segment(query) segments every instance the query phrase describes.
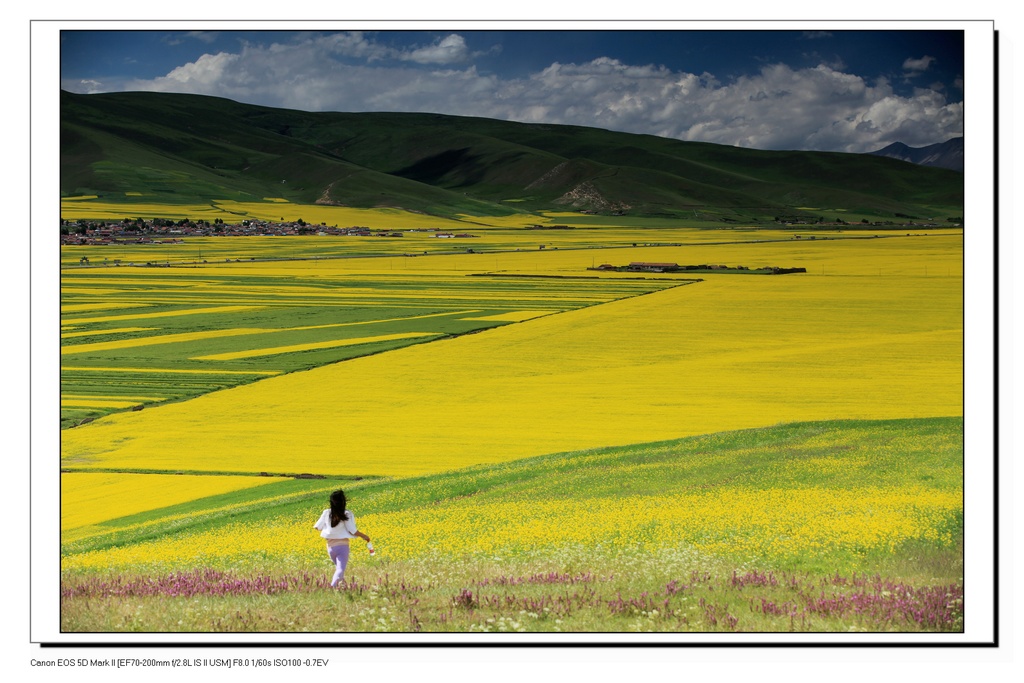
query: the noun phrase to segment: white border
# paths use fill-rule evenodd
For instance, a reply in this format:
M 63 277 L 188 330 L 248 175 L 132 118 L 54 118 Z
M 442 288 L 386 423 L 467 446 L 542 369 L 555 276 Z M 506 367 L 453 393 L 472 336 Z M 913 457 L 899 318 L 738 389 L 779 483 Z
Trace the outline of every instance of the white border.
M 993 428 L 993 319 L 992 272 L 994 211 L 992 206 L 994 113 L 992 22 L 976 21 L 930 23 L 917 21 L 871 22 L 700 22 L 630 21 L 625 27 L 633 30 L 796 29 L 848 30 L 941 28 L 965 31 L 965 94 L 968 182 L 966 189 L 965 303 L 966 565 L 966 632 L 962 634 L 860 634 L 822 635 L 764 634 L 739 635 L 719 634 L 543 634 L 520 638 L 513 635 L 357 634 L 346 639 L 377 643 L 544 643 L 621 643 L 740 644 L 745 643 L 806 644 L 945 644 L 992 642 L 992 534 Z M 58 171 L 59 30 L 64 29 L 239 29 L 237 22 L 43 22 L 31 24 L 32 189 L 31 257 L 32 331 L 32 609 L 31 638 L 32 642 L 161 643 L 288 643 L 338 642 L 333 636 L 285 634 L 236 636 L 213 634 L 60 634 L 58 617 L 59 553 L 59 515 L 54 500 L 59 449 L 58 417 L 60 388 L 54 360 L 59 358 L 59 249 L 53 236 L 60 214 L 52 187 Z M 440 29 L 437 23 L 372 21 L 368 22 L 244 22 L 245 30 L 317 28 Z M 500 23 L 449 21 L 442 26 L 453 29 L 624 28 L 621 22 L 574 22 L 551 24 L 521 21 Z

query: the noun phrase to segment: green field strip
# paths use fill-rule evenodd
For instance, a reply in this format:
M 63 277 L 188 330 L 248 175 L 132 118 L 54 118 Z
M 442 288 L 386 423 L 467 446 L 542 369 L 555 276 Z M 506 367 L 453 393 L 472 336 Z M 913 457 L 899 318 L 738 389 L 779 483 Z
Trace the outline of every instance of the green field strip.
M 108 334 L 119 334 L 135 332 L 151 331 L 159 328 L 139 327 L 129 327 L 125 328 L 118 328 L 99 330 L 73 332 L 71 333 L 61 333 L 61 339 L 89 336 L 94 336 Z
M 62 285 L 61 288 L 61 295 L 91 295 L 97 297 L 102 297 L 110 295 L 110 289 L 100 288 L 70 287 Z
M 60 401 L 61 407 L 90 409 L 94 408 L 101 409 L 105 408 L 112 409 L 116 409 L 127 408 L 140 405 L 146 401 L 135 400 L 128 401 L 105 399 L 87 399 L 83 398 L 67 399 L 62 397 Z M 163 399 L 154 399 L 150 402 L 154 402 Z
M 61 305 L 61 314 L 69 313 L 89 311 L 119 309 L 129 308 L 148 307 L 150 303 L 127 303 L 109 302 L 107 303 L 88 303 Z
M 226 305 L 248 303 L 253 308 L 317 308 L 334 309 L 380 307 L 414 310 L 425 308 L 439 308 L 449 301 L 456 307 L 465 308 L 493 308 L 497 305 L 522 307 L 521 300 L 528 298 L 533 306 L 544 304 L 568 307 L 576 307 L 602 303 L 638 294 L 635 292 L 625 292 L 614 296 L 602 296 L 598 295 L 565 297 L 525 296 L 521 299 L 512 293 L 502 297 L 490 297 L 486 295 L 468 293 L 459 295 L 426 297 L 419 295 L 380 296 L 356 298 L 338 298 L 329 301 L 317 300 L 271 300 L 264 297 L 256 297 L 246 300 L 238 299 L 217 301 Z M 159 303 L 169 305 L 188 305 L 189 301 L 160 300 Z
M 103 397 L 110 400 L 131 401 L 137 402 L 156 401 L 166 400 L 166 396 L 148 396 L 126 395 L 109 395 Z M 73 394 L 66 394 L 62 393 L 62 400 L 66 399 L 68 400 L 81 399 L 85 400 L 93 398 L 94 396 Z
M 134 279 L 116 277 L 108 278 L 102 276 L 80 275 L 73 276 L 65 274 L 62 278 L 62 284 L 75 285 L 109 285 L 117 287 L 123 287 L 127 285 L 140 285 L 148 288 L 160 286 L 174 288 L 185 288 L 194 286 L 198 284 L 214 284 L 216 280 L 206 279 L 200 280 L 185 278 L 154 278 Z
M 232 360 L 313 350 L 368 344 L 389 341 L 436 336 L 442 336 L 444 333 L 428 332 L 410 332 L 376 336 L 327 341 L 268 348 L 191 357 L 190 360 Z
M 93 318 L 70 318 L 65 322 L 78 325 L 88 323 L 106 322 L 123 320 L 146 319 L 207 314 L 235 312 L 255 308 L 255 306 L 244 305 L 246 306 L 227 306 L 208 308 L 137 314 L 131 314 L 120 316 L 108 316 Z
M 438 306 L 438 301 L 451 301 L 456 305 L 466 306 L 465 301 L 481 302 L 515 300 L 521 295 L 533 300 L 596 301 L 613 300 L 622 296 L 621 292 L 593 293 L 574 292 L 555 296 L 544 293 L 519 292 L 509 291 L 499 295 L 477 290 L 473 291 L 460 291 L 449 294 L 426 295 L 416 291 L 365 295 L 348 294 L 334 296 L 312 297 L 306 296 L 294 298 L 274 297 L 258 294 L 243 298 L 220 299 L 200 298 L 175 298 L 153 297 L 154 305 L 183 306 L 198 303 L 216 303 L 225 308 L 248 308 L 294 306 L 308 307 L 383 306 L 411 308 L 420 307 L 414 302 L 422 300 L 421 306 Z M 135 319 L 135 317 L 127 316 L 123 318 L 93 319 L 66 319 L 62 325 L 73 325 Z M 153 317 L 174 317 L 169 314 Z
M 507 322 L 521 322 L 543 316 L 552 314 L 553 312 L 549 310 L 542 311 L 526 310 L 512 310 L 506 313 L 480 317 L 462 318 L 465 320 Z
M 479 312 L 474 310 L 456 311 L 404 317 L 351 322 L 284 328 L 281 331 L 295 331 L 321 329 L 360 325 L 368 325 L 381 323 L 402 322 L 409 320 L 418 320 L 439 317 L 444 317 L 469 314 Z
M 182 368 L 151 368 L 115 367 L 61 366 L 61 372 L 92 372 L 115 373 L 141 373 L 164 374 L 194 374 L 217 375 L 260 375 L 271 376 L 281 374 L 279 370 L 225 370 Z
M 268 333 L 278 331 L 258 328 L 238 328 L 240 329 L 219 330 L 161 335 L 156 336 L 106 342 L 98 342 L 61 347 L 61 355 L 70 355 L 122 349 L 184 342 L 216 338 Z

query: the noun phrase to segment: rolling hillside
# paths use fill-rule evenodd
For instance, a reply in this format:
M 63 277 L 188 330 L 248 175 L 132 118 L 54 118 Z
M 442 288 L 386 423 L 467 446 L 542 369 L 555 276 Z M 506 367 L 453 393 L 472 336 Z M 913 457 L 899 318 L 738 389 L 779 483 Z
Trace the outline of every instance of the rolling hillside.
M 872 155 L 807 152 L 770 152 L 579 127 L 533 124 L 419 113 L 317 113 L 253 106 L 213 97 L 143 92 L 79 95 L 61 93 L 61 196 L 96 195 L 112 200 L 178 203 L 223 199 L 256 200 L 277 196 L 298 203 L 332 204 L 361 208 L 392 207 L 442 216 L 461 214 L 484 216 L 571 210 L 637 216 L 685 217 L 727 221 L 771 220 L 778 215 L 814 215 L 824 207 L 883 219 L 961 215 L 963 199 L 963 175 L 944 169 L 916 166 Z

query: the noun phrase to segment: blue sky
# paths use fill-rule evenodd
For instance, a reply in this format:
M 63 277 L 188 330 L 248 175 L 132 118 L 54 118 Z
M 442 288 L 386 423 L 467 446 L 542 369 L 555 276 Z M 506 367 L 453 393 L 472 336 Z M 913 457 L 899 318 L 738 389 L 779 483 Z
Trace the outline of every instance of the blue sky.
M 302 31 L 66 31 L 61 34 L 61 88 L 82 93 L 128 90 L 148 90 L 215 95 L 249 103 L 314 111 L 424 111 L 535 122 L 581 125 L 763 149 L 806 149 L 858 152 L 875 150 L 897 141 L 917 147 L 963 135 L 964 42 L 961 31 L 869 31 L 485 30 L 330 32 Z

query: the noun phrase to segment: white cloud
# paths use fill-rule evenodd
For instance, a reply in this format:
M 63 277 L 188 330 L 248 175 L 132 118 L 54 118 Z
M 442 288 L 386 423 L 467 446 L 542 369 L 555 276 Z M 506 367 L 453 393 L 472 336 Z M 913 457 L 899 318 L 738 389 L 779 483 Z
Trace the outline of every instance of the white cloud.
M 422 64 L 451 64 L 465 61 L 470 55 L 464 38 L 457 34 L 452 34 L 440 40 L 433 45 L 427 47 L 419 48 L 399 54 L 399 59 L 410 61 Z
M 215 42 L 220 35 L 220 32 L 216 31 L 190 31 L 185 33 L 185 37 L 195 39 L 208 44 Z
M 211 44 L 216 41 L 220 35 L 220 31 L 189 31 L 181 34 L 173 34 L 165 36 L 161 39 L 164 44 L 172 46 L 180 45 L 184 43 L 189 39 L 194 39 L 207 44 Z
M 918 59 L 908 58 L 904 61 L 903 66 L 904 71 L 909 75 L 917 75 L 928 70 L 935 58 L 925 55 Z
M 313 39 L 310 44 L 316 49 L 320 47 L 328 51 L 342 56 L 374 61 L 392 57 L 393 50 L 383 45 L 368 39 L 363 32 L 354 31 L 334 34 Z
M 422 111 L 523 121 L 572 124 L 763 149 L 811 149 L 857 152 L 874 151 L 897 140 L 916 147 L 963 134 L 963 104 L 948 104 L 942 94 L 925 88 L 906 96 L 896 94 L 889 82 L 882 78 L 871 84 L 861 77 L 823 64 L 811 69 L 796 69 L 780 64 L 765 66 L 758 73 L 722 83 L 709 74 L 696 75 L 653 65 L 631 65 L 607 57 L 580 64 L 555 63 L 524 78 L 508 79 L 478 72 L 474 66 L 450 67 L 469 56 L 466 41 L 454 33 L 431 44 L 398 50 L 375 41 L 371 35 L 350 33 L 313 37 L 294 43 L 244 47 L 240 52 L 208 54 L 157 79 L 127 83 L 123 89 L 195 92 L 266 105 L 317 111 Z M 931 57 L 907 61 L 907 65 L 927 67 Z M 358 65 L 345 64 L 339 58 L 360 60 Z
M 88 79 L 78 80 L 68 84 L 62 84 L 62 88 L 68 89 L 68 86 L 76 92 L 91 94 L 106 92 L 107 90 L 104 86 L 104 84 L 99 81 Z
M 428 65 L 433 64 L 443 65 L 464 62 L 470 58 L 470 52 L 464 38 L 457 34 L 451 34 L 437 40 L 432 45 L 422 46 L 413 46 L 403 49 L 394 48 L 373 40 L 372 36 L 356 31 L 316 37 L 308 41 L 290 46 L 296 49 L 325 49 L 337 55 L 364 60 L 368 62 L 390 60 L 409 62 Z
M 221 52 L 215 55 L 205 54 L 195 61 L 174 69 L 166 76 L 154 82 L 158 83 L 161 81 L 199 88 L 205 90 L 221 82 L 234 64 L 241 59 L 240 55 Z

